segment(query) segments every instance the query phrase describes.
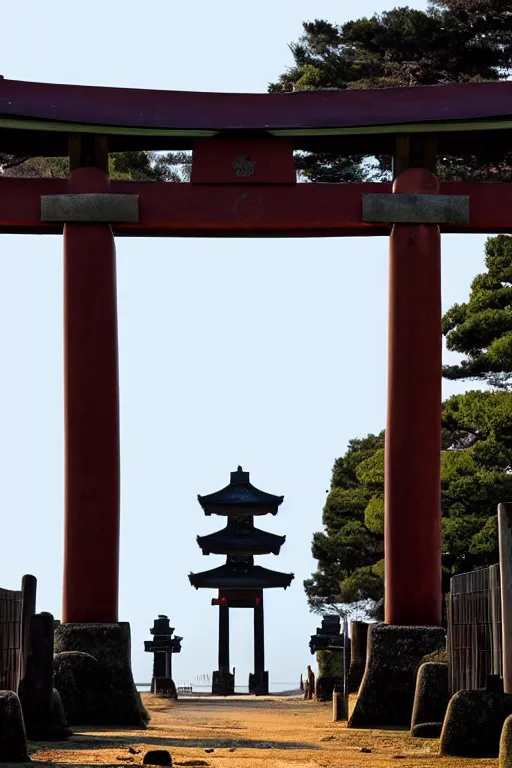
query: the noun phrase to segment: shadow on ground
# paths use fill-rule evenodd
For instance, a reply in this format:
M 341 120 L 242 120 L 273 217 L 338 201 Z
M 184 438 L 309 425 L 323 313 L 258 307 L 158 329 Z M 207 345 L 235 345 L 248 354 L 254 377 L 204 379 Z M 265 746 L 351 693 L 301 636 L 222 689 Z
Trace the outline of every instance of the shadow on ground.
M 113 737 L 98 735 L 83 735 L 77 734 L 65 742 L 53 743 L 37 743 L 37 749 L 42 751 L 50 749 L 67 750 L 125 749 L 134 744 L 140 744 L 164 747 L 172 747 L 214 749 L 257 749 L 306 750 L 321 749 L 316 745 L 310 743 L 290 742 L 277 742 L 261 740 L 213 738 L 199 738 L 193 739 L 160 737 L 156 735 L 150 735 L 146 732 L 136 732 L 126 736 L 117 736 Z M 31 742 L 31 751 L 32 753 L 35 743 Z

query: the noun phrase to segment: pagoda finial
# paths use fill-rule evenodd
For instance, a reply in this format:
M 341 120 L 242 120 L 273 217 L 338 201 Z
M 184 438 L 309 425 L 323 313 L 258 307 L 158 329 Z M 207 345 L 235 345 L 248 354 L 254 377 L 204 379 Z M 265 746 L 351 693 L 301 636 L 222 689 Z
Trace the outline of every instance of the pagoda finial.
M 236 472 L 231 472 L 230 479 L 230 483 L 232 484 L 249 483 L 249 472 L 244 472 L 241 465 L 238 465 Z

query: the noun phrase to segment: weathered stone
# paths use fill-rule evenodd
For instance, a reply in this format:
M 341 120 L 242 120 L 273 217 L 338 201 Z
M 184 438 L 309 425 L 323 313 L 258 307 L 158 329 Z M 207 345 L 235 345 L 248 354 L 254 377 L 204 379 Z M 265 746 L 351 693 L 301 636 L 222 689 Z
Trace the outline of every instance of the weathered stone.
M 507 717 L 503 726 L 500 740 L 499 755 L 499 768 L 512 768 L 512 715 Z
M 68 725 L 64 707 L 59 691 L 55 688 L 53 689 L 52 704 L 52 722 L 53 726 L 66 730 L 68 735 L 72 735 L 72 731 L 68 727 Z
M 358 621 L 351 623 L 351 647 L 350 666 L 348 676 L 348 693 L 355 693 L 359 690 L 364 674 L 366 663 L 368 628 L 368 623 Z
M 87 654 L 97 661 L 99 668 L 95 667 L 88 661 L 92 675 L 90 679 L 80 678 L 80 691 L 77 690 L 74 680 L 76 675 L 73 665 L 78 662 L 68 661 L 69 669 L 66 678 L 70 687 L 65 691 L 62 683 L 58 682 L 56 677 L 55 684 L 61 695 L 69 723 L 113 725 L 144 727 L 149 718 L 134 683 L 131 667 L 130 629 L 127 623 L 117 624 L 64 624 L 55 629 L 55 648 L 57 655 L 67 652 L 79 652 Z M 94 720 L 83 721 L 84 716 L 89 714 L 92 701 L 94 704 Z M 70 705 L 74 712 L 73 719 L 69 710 Z M 72 698 L 77 699 L 76 705 L 72 706 Z
M 415 691 L 417 671 L 424 656 L 445 646 L 445 634 L 443 629 L 438 627 L 410 627 L 375 624 L 370 626 L 368 634 L 368 645 L 366 669 L 354 710 L 348 722 L 348 727 L 357 728 L 369 728 L 381 726 L 400 726 L 410 727 Z
M 19 696 L 22 707 L 27 737 L 32 740 L 42 741 L 47 740 L 63 739 L 69 737 L 71 733 L 64 718 L 63 723 L 54 698 L 58 695 L 53 686 L 54 628 L 54 617 L 48 613 L 33 614 L 30 619 L 28 649 L 24 672 L 24 676 L 19 685 Z
M 139 219 L 139 207 L 137 195 L 103 193 L 88 193 L 84 194 L 69 194 L 45 196 L 41 196 L 41 220 L 48 222 L 118 223 L 137 223 Z
M 151 692 L 156 695 L 166 698 L 177 700 L 178 698 L 177 690 L 174 681 L 170 678 L 163 678 L 153 677 L 152 682 Z
M 14 692 L 8 691 L 0 691 L 0 763 L 17 762 L 24 762 L 29 761 L 27 740 L 21 705 L 18 697 Z
M 249 673 L 249 693 L 256 695 L 268 695 L 269 691 L 269 675 L 268 671 L 260 673 Z
M 170 753 L 166 750 L 151 750 L 146 753 L 143 760 L 143 764 L 145 765 L 168 766 L 172 766 L 172 759 Z
M 431 722 L 429 723 L 420 723 L 414 726 L 411 732 L 412 736 L 420 738 L 429 739 L 438 739 L 441 735 L 443 724 L 442 722 Z
M 425 656 L 424 656 L 421 663 L 423 664 L 428 663 L 444 663 L 449 664 L 449 656 L 446 647 Z
M 333 713 L 332 718 L 333 722 L 343 721 L 348 719 L 348 697 L 344 693 L 340 692 L 333 691 L 332 697 L 333 707 Z
M 450 700 L 444 722 L 441 736 L 440 751 L 441 755 L 460 757 L 489 758 L 498 757 L 502 732 L 505 721 L 512 713 L 512 695 L 491 693 L 483 690 L 458 691 Z
M 221 669 L 220 671 L 214 671 L 212 677 L 212 695 L 227 696 L 234 694 L 234 675 Z
M 95 658 L 89 654 L 80 652 L 64 652 L 55 654 L 54 661 L 54 681 L 60 696 L 67 720 L 71 724 L 99 724 L 98 715 L 100 715 L 97 705 L 101 692 L 105 685 L 105 673 Z
M 443 722 L 449 701 L 449 668 L 448 664 L 430 662 L 422 664 L 418 670 L 411 725 L 412 730 L 417 724 Z
M 442 195 L 432 194 L 379 194 L 363 194 L 363 221 L 375 223 L 396 223 L 441 224 L 446 223 L 459 224 L 467 224 L 470 220 L 470 209 L 469 196 Z

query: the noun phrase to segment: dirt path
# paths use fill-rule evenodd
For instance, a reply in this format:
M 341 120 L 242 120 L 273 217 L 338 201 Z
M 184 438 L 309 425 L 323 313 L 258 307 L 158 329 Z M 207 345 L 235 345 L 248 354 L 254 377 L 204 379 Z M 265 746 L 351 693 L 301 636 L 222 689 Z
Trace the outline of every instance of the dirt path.
M 498 760 L 474 760 L 438 759 L 438 741 L 413 739 L 406 732 L 348 730 L 343 723 L 331 723 L 331 706 L 308 702 L 294 698 L 256 698 L 250 697 L 183 699 L 176 703 L 146 695 L 143 699 L 153 718 L 147 731 L 96 731 L 81 728 L 69 742 L 60 744 L 32 744 L 31 756 L 38 768 L 43 768 L 44 763 L 91 765 L 141 765 L 145 751 L 161 748 L 168 749 L 176 766 L 212 768 L 322 768 L 390 768 L 398 764 L 404 768 L 496 768 Z M 362 747 L 372 751 L 361 752 Z

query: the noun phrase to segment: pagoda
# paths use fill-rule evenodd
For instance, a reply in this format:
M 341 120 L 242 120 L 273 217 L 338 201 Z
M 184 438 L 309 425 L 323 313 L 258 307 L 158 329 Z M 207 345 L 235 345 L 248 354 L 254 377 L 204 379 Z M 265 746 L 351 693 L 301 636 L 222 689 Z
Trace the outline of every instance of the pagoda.
M 230 672 L 229 649 L 229 608 L 252 608 L 254 612 L 254 673 L 249 675 L 249 692 L 261 695 L 267 694 L 269 689 L 268 674 L 265 670 L 263 589 L 289 587 L 294 576 L 254 565 L 254 555 L 278 554 L 287 537 L 273 534 L 255 527 L 253 518 L 268 514 L 276 515 L 284 497 L 272 495 L 256 488 L 249 482 L 249 472 L 244 472 L 240 465 L 236 472 L 232 472 L 229 485 L 221 490 L 206 496 L 197 496 L 206 517 L 213 514 L 227 517 L 226 525 L 223 529 L 209 535 L 196 537 L 204 556 L 214 554 L 227 556 L 225 564 L 211 570 L 189 575 L 190 584 L 196 588 L 218 589 L 218 598 L 212 599 L 212 605 L 219 606 L 219 625 L 218 670 L 213 673 L 212 694 L 229 695 L 234 693 L 234 675 Z

